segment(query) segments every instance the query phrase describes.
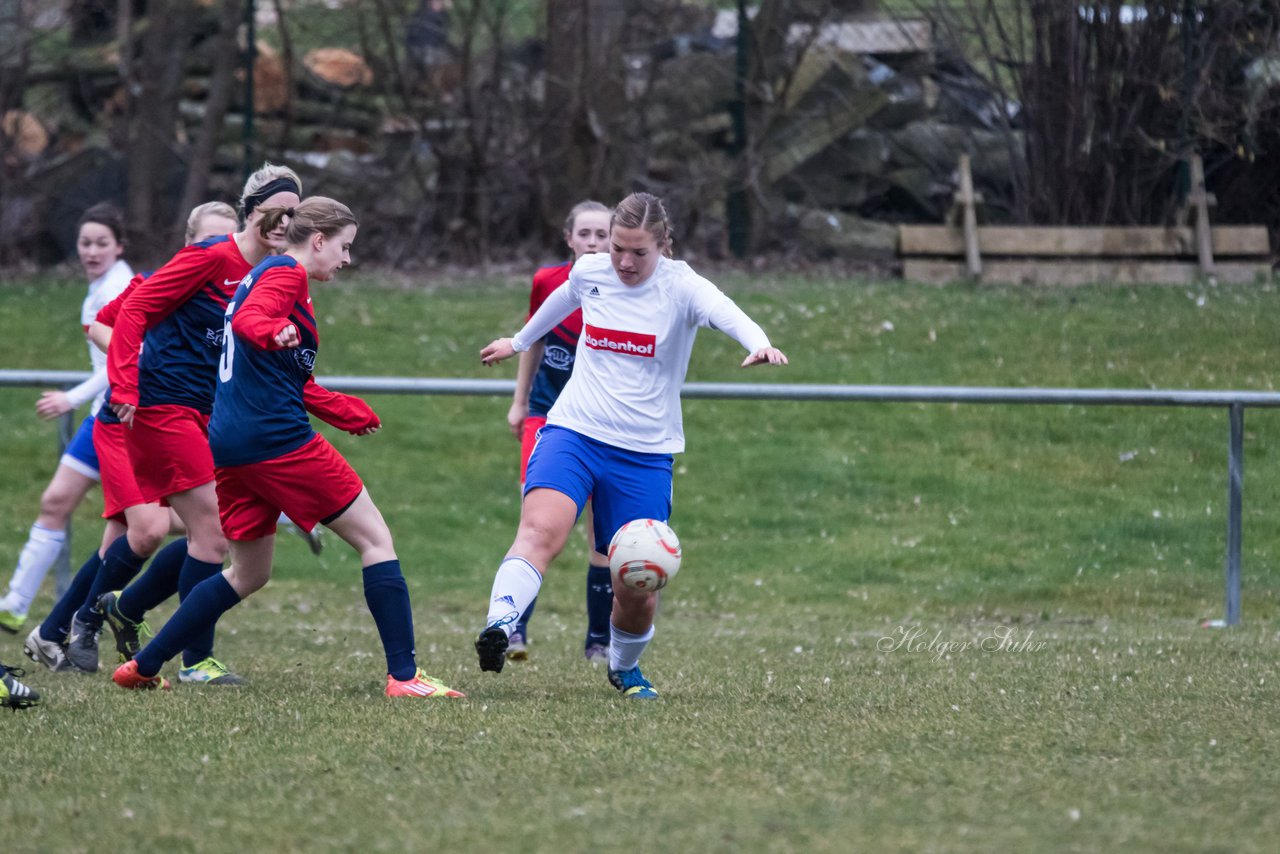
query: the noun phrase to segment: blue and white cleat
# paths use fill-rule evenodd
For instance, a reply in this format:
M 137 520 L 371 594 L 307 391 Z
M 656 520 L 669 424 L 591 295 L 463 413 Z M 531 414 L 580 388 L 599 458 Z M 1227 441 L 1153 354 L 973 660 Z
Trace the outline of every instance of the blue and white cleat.
M 638 666 L 624 671 L 608 670 L 608 679 L 611 684 L 622 693 L 624 698 L 650 700 L 658 699 L 660 695 L 652 685 L 643 675 Z

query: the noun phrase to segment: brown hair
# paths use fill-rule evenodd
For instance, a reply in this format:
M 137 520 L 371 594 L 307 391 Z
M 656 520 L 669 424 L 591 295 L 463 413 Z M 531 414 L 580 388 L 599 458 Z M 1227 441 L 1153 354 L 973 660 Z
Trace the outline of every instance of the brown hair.
M 564 231 L 567 233 L 572 232 L 577 217 L 582 213 L 592 211 L 611 213 L 611 210 L 605 204 L 592 200 L 584 200 L 575 205 L 570 211 L 564 223 Z
M 258 223 L 258 230 L 264 239 L 278 226 L 285 217 L 289 218 L 285 233 L 286 243 L 291 246 L 298 246 L 306 242 L 311 235 L 318 232 L 328 237 L 333 237 L 345 227 L 358 224 L 352 212 L 346 205 L 327 197 L 315 196 L 304 200 L 294 207 L 271 206 L 259 208 L 263 218 Z
M 643 228 L 653 236 L 663 254 L 669 257 L 672 236 L 669 218 L 661 199 L 649 193 L 637 192 L 625 197 L 614 209 L 610 222 L 611 229 L 615 226 L 627 228 Z
M 211 201 L 200 205 L 192 209 L 187 219 L 185 231 L 185 238 L 188 243 L 196 236 L 202 221 L 206 216 L 219 216 L 235 221 L 237 220 L 236 212 L 232 206 L 224 202 L 218 201 Z
M 265 199 L 262 195 L 264 189 L 274 183 L 278 184 L 268 196 L 284 190 L 293 190 L 300 196 L 302 191 L 302 182 L 295 171 L 286 166 L 264 162 L 263 166 L 249 176 L 244 185 L 240 201 L 240 209 L 246 217 Z M 292 188 L 286 185 L 292 183 Z
M 124 216 L 120 209 L 111 202 L 100 202 L 89 207 L 81 216 L 77 225 L 77 233 L 85 224 L 92 223 L 103 225 L 111 231 L 115 241 L 123 246 L 126 242 L 125 233 Z

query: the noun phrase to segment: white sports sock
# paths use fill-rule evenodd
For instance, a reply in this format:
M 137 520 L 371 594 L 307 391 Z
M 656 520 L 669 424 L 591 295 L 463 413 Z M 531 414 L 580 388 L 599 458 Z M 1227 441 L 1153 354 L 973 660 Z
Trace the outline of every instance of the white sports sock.
M 611 670 L 618 671 L 630 670 L 638 665 L 639 658 L 655 634 L 655 628 L 652 624 L 646 633 L 639 635 L 620 630 L 610 622 L 611 641 L 609 656 L 609 666 Z
M 9 590 L 3 601 L 4 609 L 25 616 L 45 577 L 65 545 L 66 533 L 62 530 L 49 530 L 35 523 L 30 530 L 29 537 L 20 554 L 17 566 L 9 585 Z
M 500 626 L 509 637 L 520 616 L 537 596 L 542 582 L 542 576 L 534 566 L 522 557 L 508 556 L 501 564 L 495 576 L 486 626 Z

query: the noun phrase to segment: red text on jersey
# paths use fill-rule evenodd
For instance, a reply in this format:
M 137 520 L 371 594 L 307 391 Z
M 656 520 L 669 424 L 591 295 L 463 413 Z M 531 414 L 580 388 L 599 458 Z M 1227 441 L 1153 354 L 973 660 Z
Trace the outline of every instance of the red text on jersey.
M 656 335 L 606 329 L 586 324 L 581 341 L 593 349 L 611 351 L 648 358 L 655 357 Z

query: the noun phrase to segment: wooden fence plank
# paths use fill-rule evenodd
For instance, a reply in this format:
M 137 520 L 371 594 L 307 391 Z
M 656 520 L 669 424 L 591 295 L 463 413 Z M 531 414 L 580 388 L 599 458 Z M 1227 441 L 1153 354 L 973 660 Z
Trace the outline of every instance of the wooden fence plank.
M 1192 284 L 1200 278 L 1201 274 L 1197 261 L 1116 261 L 1112 260 L 1042 261 L 992 260 L 988 258 L 984 260 L 983 283 L 1012 284 L 1080 285 L 1094 283 L 1123 284 Z M 906 258 L 904 262 L 904 279 L 935 284 L 967 281 L 968 277 L 965 261 L 915 258 Z M 1217 281 L 1224 283 L 1247 284 L 1269 279 L 1271 272 L 1270 263 L 1219 261 L 1215 265 L 1214 275 Z
M 1196 236 L 1193 227 L 1080 227 L 980 226 L 978 230 L 979 247 L 984 259 L 993 256 L 1068 256 L 1123 257 L 1197 256 Z M 902 225 L 899 234 L 900 253 L 904 255 L 965 256 L 964 231 L 955 227 Z M 1217 258 L 1246 256 L 1271 257 L 1267 229 L 1263 226 L 1213 226 L 1211 230 L 1213 253 Z

